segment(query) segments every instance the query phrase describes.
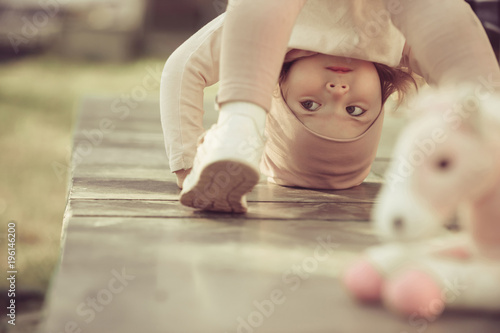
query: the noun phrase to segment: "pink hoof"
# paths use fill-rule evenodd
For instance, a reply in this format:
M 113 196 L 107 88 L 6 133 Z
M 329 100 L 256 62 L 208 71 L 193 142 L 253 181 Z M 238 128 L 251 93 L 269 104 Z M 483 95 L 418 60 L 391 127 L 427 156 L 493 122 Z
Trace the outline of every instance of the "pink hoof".
M 406 316 L 418 316 L 429 319 L 433 319 L 438 316 L 443 312 L 445 306 L 439 286 L 428 275 L 423 272 L 415 270 L 411 270 L 398 275 L 388 280 L 384 286 L 383 295 L 383 299 L 386 305 L 394 311 Z
M 380 274 L 375 269 L 370 262 L 365 259 L 361 259 L 350 267 L 345 273 L 343 279 L 344 284 L 348 289 L 358 300 L 366 302 L 372 302 L 380 300 L 382 286 L 383 280 Z

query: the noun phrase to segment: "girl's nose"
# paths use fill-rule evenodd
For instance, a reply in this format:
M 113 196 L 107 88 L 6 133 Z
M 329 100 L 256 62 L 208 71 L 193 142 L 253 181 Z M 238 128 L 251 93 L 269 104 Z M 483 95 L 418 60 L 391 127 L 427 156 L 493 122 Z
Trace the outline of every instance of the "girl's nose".
M 339 84 L 328 82 L 326 87 L 329 92 L 336 95 L 343 95 L 349 91 L 349 85 L 345 84 Z

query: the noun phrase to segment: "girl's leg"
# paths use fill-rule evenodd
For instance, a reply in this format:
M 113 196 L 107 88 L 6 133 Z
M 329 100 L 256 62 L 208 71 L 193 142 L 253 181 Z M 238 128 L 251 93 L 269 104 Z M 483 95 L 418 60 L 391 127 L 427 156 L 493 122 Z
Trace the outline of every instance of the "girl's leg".
M 182 204 L 206 210 L 241 213 L 247 209 L 245 196 L 259 181 L 259 164 L 265 143 L 264 132 L 266 118 L 271 102 L 272 96 L 285 55 L 294 22 L 306 0 L 234 0 L 229 2 L 223 29 L 220 65 L 220 87 L 218 95 L 218 102 L 220 106 L 220 115 L 216 126 L 208 132 L 202 145 L 198 148 L 193 169 L 185 181 L 180 200 Z
M 499 66 L 486 34 L 479 20 L 466 2 L 458 0 L 423 0 L 419 1 L 409 0 L 399 0 L 400 7 L 392 7 L 391 13 L 393 22 L 404 35 L 411 50 L 413 62 L 420 70 L 428 82 L 443 85 L 471 84 L 478 98 L 482 98 L 493 92 L 500 92 L 500 73 Z
M 306 0 L 231 0 L 229 4 L 223 30 L 221 52 L 220 77 L 220 86 L 218 98 L 219 104 L 235 101 L 243 101 L 256 104 L 267 111 L 270 107 L 272 92 L 276 85 L 294 23 Z

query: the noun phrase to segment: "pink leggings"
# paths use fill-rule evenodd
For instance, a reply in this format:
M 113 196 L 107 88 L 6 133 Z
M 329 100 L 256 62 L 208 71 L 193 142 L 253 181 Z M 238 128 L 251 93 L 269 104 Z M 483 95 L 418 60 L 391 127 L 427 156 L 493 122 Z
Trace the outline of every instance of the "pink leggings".
M 393 22 L 404 35 L 413 55 L 412 61 L 419 69 L 428 82 L 439 85 L 463 83 L 471 83 L 484 93 L 495 91 L 500 93 L 500 74 L 499 67 L 484 30 L 468 5 L 463 0 L 385 0 Z M 297 17 L 307 0 L 230 0 L 223 32 L 221 54 L 219 103 L 234 101 L 248 101 L 269 110 L 273 91 L 282 65 L 293 26 Z

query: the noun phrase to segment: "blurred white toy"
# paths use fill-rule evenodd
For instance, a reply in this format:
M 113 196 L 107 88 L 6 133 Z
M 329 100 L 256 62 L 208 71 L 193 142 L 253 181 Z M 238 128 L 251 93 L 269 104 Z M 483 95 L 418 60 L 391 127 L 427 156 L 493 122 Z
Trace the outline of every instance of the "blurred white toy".
M 381 300 L 390 308 L 405 315 L 435 318 L 446 308 L 475 310 L 500 311 L 500 98 L 492 95 L 479 95 L 474 89 L 456 90 L 421 93 L 411 112 L 418 113 L 417 118 L 402 132 L 393 156 L 393 161 L 386 175 L 386 183 L 378 196 L 378 203 L 373 215 L 375 230 L 383 240 L 394 242 L 369 249 L 366 253 L 366 257 L 351 267 L 344 276 L 344 281 L 349 290 L 360 300 L 369 301 Z M 463 231 L 453 234 L 447 231 L 444 226 L 456 213 Z

